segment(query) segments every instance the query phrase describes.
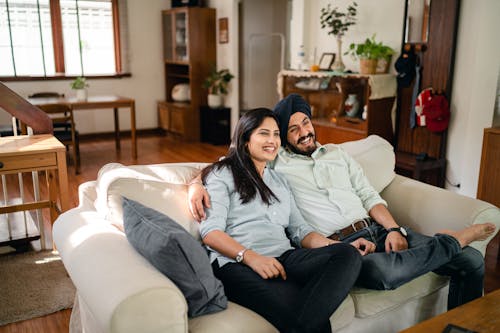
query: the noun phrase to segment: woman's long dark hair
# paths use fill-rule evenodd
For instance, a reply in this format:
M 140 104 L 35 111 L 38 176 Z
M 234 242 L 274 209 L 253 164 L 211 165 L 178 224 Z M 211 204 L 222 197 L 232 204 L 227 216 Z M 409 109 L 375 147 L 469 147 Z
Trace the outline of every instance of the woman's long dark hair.
M 213 169 L 218 170 L 226 166 L 232 173 L 236 189 L 240 196 L 243 204 L 255 198 L 257 191 L 258 191 L 262 199 L 266 204 L 270 205 L 273 199 L 280 201 L 276 196 L 263 181 L 254 164 L 247 148 L 247 144 L 253 131 L 261 125 L 265 118 L 272 118 L 278 123 L 276 118 L 272 111 L 266 108 L 257 108 L 248 111 L 240 118 L 236 127 L 228 153 L 225 158 L 207 167 L 202 170 L 202 179 L 204 183 L 207 176 Z

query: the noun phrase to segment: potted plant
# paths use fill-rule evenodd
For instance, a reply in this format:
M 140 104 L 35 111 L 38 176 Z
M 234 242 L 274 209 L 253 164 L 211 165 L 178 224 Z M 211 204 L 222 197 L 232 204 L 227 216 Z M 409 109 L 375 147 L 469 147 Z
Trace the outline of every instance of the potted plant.
M 375 74 L 377 69 L 378 61 L 383 60 L 389 63 L 394 51 L 392 48 L 382 43 L 375 40 L 375 34 L 371 38 L 367 38 L 363 43 L 355 44 L 357 43 L 351 43 L 349 49 L 345 54 L 349 54 L 355 59 L 360 59 L 360 73 L 365 74 Z
M 337 7 L 332 8 L 330 4 L 321 9 L 320 21 L 322 29 L 327 29 L 328 35 L 334 35 L 337 40 L 337 45 L 338 53 L 332 66 L 333 70 L 342 72 L 346 68 L 342 60 L 341 53 L 342 38 L 348 30 L 350 26 L 354 25 L 356 23 L 357 7 L 357 3 L 355 2 L 348 6 L 346 12 L 340 12 Z
M 83 100 L 87 99 L 87 92 L 86 88 L 89 86 L 84 77 L 76 77 L 74 81 L 72 81 L 70 85 L 72 89 L 76 91 L 76 96 L 78 100 Z
M 212 108 L 218 108 L 223 105 L 223 101 L 222 96 L 227 94 L 228 92 L 227 88 L 229 83 L 234 77 L 228 69 L 224 69 L 218 70 L 214 65 L 209 74 L 206 78 L 202 86 L 208 90 L 208 105 Z

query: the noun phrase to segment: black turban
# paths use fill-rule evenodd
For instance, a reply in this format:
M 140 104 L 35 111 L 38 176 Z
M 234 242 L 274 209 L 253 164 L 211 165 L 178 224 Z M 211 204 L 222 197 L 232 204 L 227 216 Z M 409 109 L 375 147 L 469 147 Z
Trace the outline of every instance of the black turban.
M 309 105 L 305 99 L 301 96 L 297 94 L 290 94 L 279 102 L 276 105 L 273 111 L 277 117 L 279 122 L 279 127 L 281 140 L 281 144 L 284 148 L 287 143 L 287 132 L 288 128 L 289 120 L 292 115 L 297 112 L 301 112 L 311 118 L 311 109 Z

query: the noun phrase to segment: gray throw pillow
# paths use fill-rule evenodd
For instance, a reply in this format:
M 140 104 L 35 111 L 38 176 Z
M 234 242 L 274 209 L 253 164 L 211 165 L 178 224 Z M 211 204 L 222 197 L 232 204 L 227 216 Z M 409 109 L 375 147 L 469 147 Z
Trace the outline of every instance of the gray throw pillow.
M 167 216 L 153 209 L 144 206 L 137 202 L 123 197 L 123 213 L 125 233 L 130 244 L 155 267 L 175 283 L 185 296 L 188 304 L 188 316 L 194 317 L 223 310 L 228 306 L 222 283 L 214 276 L 207 253 L 201 244 L 181 226 Z

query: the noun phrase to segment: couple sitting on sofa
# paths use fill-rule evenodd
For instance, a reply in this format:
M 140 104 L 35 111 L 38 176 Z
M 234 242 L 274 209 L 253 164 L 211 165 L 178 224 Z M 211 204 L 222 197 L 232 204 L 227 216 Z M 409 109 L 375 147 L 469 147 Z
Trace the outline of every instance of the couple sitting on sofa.
M 394 289 L 416 277 L 431 271 L 451 277 L 448 307 L 452 308 L 481 296 L 483 287 L 484 265 L 481 254 L 467 245 L 476 240 L 484 239 L 494 231 L 495 227 L 489 223 L 477 225 L 458 231 L 445 230 L 432 237 L 422 235 L 398 226 L 378 194 L 369 184 L 358 164 L 335 145 L 320 145 L 316 143 L 308 105 L 299 95 L 290 95 L 279 103 L 273 113 L 266 109 L 251 110 L 240 119 L 227 157 L 203 170 L 202 178 L 208 193 L 200 186 L 192 185 L 191 210 L 196 219 L 203 220 L 200 230 L 203 241 L 208 247 L 215 275 L 222 281 L 229 299 L 253 310 L 263 316 L 281 331 L 294 332 L 330 332 L 329 317 L 341 303 L 354 283 L 371 289 Z M 208 205 L 206 216 L 202 204 Z

